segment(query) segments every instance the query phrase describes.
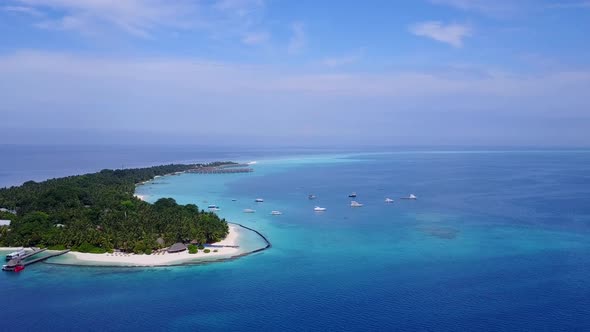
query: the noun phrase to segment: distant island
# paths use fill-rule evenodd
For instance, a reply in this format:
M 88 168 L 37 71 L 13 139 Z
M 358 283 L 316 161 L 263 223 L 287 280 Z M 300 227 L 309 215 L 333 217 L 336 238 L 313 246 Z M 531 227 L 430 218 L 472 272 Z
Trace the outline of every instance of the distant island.
M 181 205 L 171 198 L 161 198 L 152 204 L 145 202 L 134 196 L 136 184 L 148 181 L 158 176 L 186 172 L 231 168 L 238 164 L 231 162 L 217 162 L 208 164 L 178 164 L 132 169 L 103 170 L 96 173 L 52 179 L 41 182 L 28 181 L 20 186 L 0 189 L 0 220 L 8 221 L 4 225 L 0 225 L 0 247 L 45 247 L 56 250 L 70 249 L 84 253 L 107 253 L 116 251 L 140 254 L 149 254 L 177 243 L 191 243 L 195 245 L 218 242 L 226 238 L 229 232 L 228 223 L 213 213 L 201 210 L 194 204 Z

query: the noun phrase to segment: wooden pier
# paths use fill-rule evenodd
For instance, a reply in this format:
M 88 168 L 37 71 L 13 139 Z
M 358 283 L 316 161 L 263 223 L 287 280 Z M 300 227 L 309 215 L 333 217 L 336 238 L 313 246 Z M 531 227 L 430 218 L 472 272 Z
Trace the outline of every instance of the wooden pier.
M 67 250 L 60 251 L 56 253 L 46 256 L 38 258 L 24 262 L 21 263 L 25 266 L 26 266 L 39 262 L 46 260 L 50 258 L 56 257 L 64 254 L 70 251 L 70 249 L 65 249 Z

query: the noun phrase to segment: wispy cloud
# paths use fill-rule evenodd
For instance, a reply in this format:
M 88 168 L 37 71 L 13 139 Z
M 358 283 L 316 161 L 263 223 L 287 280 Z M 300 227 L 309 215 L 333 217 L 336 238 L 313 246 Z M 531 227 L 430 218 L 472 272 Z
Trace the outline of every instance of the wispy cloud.
M 356 52 L 349 54 L 337 56 L 333 56 L 324 58 L 321 62 L 324 65 L 328 67 L 339 67 L 355 63 L 361 59 L 363 55 L 363 51 L 361 50 Z
M 291 54 L 295 54 L 301 52 L 305 47 L 307 43 L 307 38 L 304 24 L 300 22 L 294 22 L 291 26 L 292 35 L 288 45 L 288 52 Z
M 517 1 L 511 0 L 496 0 L 492 1 L 488 0 L 429 0 L 433 4 L 449 6 L 461 10 L 478 12 L 485 15 L 498 17 L 499 16 L 505 16 L 510 15 L 519 10 L 520 7 L 526 5 L 529 0 L 521 0 Z
M 202 30 L 214 35 L 232 36 L 239 40 L 245 34 L 250 34 L 250 30 L 257 28 L 265 5 L 263 0 L 222 0 L 210 2 L 187 0 L 170 1 L 166 0 L 126 0 L 122 1 L 90 0 L 7 0 L 10 5 L 3 9 L 38 17 L 31 24 L 40 28 L 69 31 L 85 34 L 118 33 L 123 32 L 134 37 L 150 38 L 159 32 L 167 30 Z
M 3 6 L 5 7 L 0 7 L 0 9 L 4 11 L 16 13 L 29 15 L 31 16 L 38 17 L 43 16 L 43 13 L 31 7 L 27 6 Z
M 148 37 L 157 28 L 187 28 L 195 24 L 190 18 L 194 18 L 197 12 L 198 7 L 189 1 L 182 1 L 172 2 L 161 0 L 137 0 L 115 1 L 88 0 L 84 1 L 74 0 L 11 0 L 12 3 L 19 4 L 36 12 L 48 12 L 52 14 L 34 23 L 37 27 L 62 30 L 72 30 L 80 32 L 96 31 L 105 28 L 121 30 L 129 34 L 142 37 Z
M 446 25 L 438 21 L 429 21 L 415 24 L 409 27 L 410 32 L 418 36 L 425 37 L 457 47 L 462 47 L 464 38 L 469 36 L 472 34 L 472 30 L 469 26 L 455 23 Z
M 258 45 L 263 44 L 269 41 L 270 37 L 270 33 L 262 31 L 264 32 L 251 32 L 244 34 L 244 35 L 241 40 L 243 44 L 252 45 Z
M 573 9 L 590 9 L 590 1 L 569 1 L 567 2 L 558 2 L 552 3 L 547 6 L 548 8 L 552 8 Z

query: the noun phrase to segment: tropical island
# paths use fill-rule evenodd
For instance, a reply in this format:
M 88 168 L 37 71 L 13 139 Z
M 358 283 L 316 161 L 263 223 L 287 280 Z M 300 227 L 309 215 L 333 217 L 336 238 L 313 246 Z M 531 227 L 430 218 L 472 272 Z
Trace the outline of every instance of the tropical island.
M 103 254 L 107 256 L 141 254 L 161 254 L 163 249 L 175 249 L 177 244 L 188 245 L 185 254 L 196 253 L 200 249 L 207 253 L 210 249 L 204 249 L 203 245 L 236 238 L 229 235 L 233 227 L 212 212 L 201 210 L 194 204 L 181 205 L 171 198 L 162 198 L 151 204 L 140 199 L 134 195 L 136 184 L 148 181 L 156 177 L 204 169 L 233 167 L 236 163 L 218 162 L 209 164 L 178 164 L 132 169 L 103 170 L 96 173 L 52 179 L 41 182 L 29 181 L 20 186 L 0 189 L 0 220 L 10 220 L 9 226 L 0 226 L 0 247 L 45 247 L 55 250 L 71 249 L 75 253 Z

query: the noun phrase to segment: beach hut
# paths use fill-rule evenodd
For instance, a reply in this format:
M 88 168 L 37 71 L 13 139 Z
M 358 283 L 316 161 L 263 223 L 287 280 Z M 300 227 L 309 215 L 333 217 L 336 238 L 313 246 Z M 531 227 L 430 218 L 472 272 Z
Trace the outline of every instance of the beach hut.
M 178 242 L 169 247 L 167 250 L 168 253 L 174 253 L 181 252 L 187 250 L 187 248 L 185 244 Z

